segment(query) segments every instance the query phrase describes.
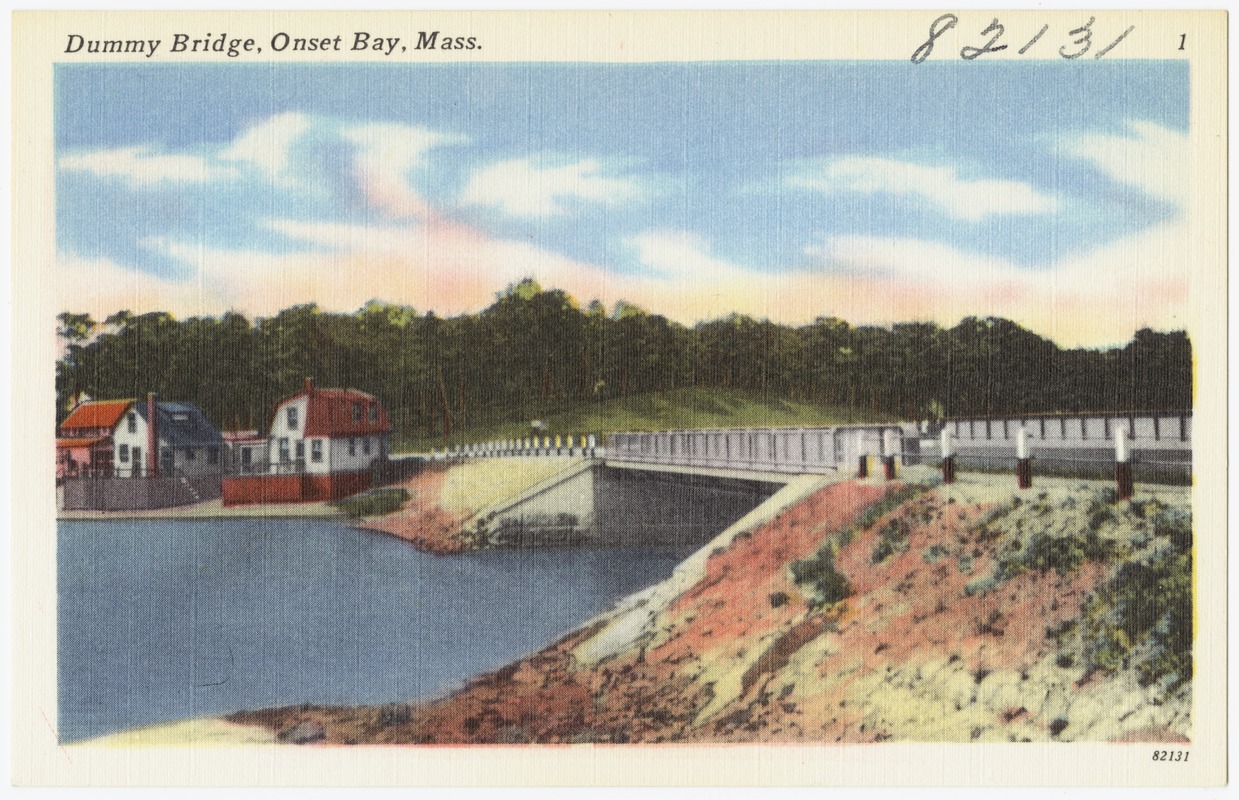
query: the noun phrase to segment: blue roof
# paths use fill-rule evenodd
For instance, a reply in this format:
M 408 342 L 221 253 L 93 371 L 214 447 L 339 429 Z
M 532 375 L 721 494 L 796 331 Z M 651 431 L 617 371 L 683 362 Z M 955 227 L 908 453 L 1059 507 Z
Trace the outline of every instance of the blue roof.
M 159 438 L 171 446 L 222 446 L 224 442 L 221 432 L 211 423 L 197 406 L 189 403 L 157 401 L 157 416 L 156 427 Z M 137 402 L 134 407 L 145 421 L 147 414 L 146 402 Z

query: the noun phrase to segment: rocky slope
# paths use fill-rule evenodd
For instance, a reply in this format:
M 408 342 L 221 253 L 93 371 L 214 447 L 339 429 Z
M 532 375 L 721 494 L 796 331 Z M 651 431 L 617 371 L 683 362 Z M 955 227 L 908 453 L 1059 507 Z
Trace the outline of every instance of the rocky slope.
M 356 708 L 293 707 L 234 715 L 231 721 L 265 727 L 287 740 L 345 743 L 1059 741 L 1186 741 L 1191 733 L 1191 532 L 1188 491 L 1167 489 L 1118 503 L 1102 484 L 1042 480 L 1034 490 L 1016 493 L 1007 479 L 971 477 L 949 486 L 856 481 L 801 483 L 786 490 L 779 513 L 755 524 L 735 526 L 682 565 L 669 580 L 629 599 L 578 632 L 496 673 L 481 676 L 449 697 L 425 704 Z
M 360 526 L 396 536 L 427 552 L 446 555 L 482 547 L 484 542 L 474 523 L 477 514 L 493 504 L 514 496 L 580 461 L 572 458 L 479 459 L 448 465 L 438 465 L 425 469 L 398 486 L 409 492 L 410 499 L 401 510 L 391 514 L 367 519 Z

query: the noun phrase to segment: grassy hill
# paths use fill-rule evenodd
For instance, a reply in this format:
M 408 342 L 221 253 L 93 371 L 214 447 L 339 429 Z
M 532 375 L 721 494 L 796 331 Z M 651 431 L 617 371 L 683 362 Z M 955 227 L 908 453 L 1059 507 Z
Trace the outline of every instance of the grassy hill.
M 612 431 L 726 428 L 805 425 L 814 426 L 873 421 L 872 415 L 842 407 L 813 404 L 722 389 L 685 388 L 669 392 L 630 396 L 562 410 L 542 416 L 548 434 L 604 434 Z M 464 444 L 531 435 L 530 420 L 515 422 L 483 419 L 474 421 L 466 430 L 456 432 L 446 441 L 441 437 L 399 437 L 394 444 L 394 450 L 419 452 L 448 445 Z

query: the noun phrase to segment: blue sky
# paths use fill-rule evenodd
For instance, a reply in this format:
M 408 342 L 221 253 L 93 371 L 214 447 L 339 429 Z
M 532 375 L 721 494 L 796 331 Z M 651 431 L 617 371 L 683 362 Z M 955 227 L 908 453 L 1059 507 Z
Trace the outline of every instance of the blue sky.
M 372 297 L 447 314 L 480 310 L 506 285 L 529 274 L 586 302 L 626 300 L 687 323 L 738 311 L 794 324 L 833 314 L 858 323 L 925 319 L 951 325 L 966 314 L 1008 316 L 1067 345 L 1123 342 L 1137 327 L 1184 328 L 1188 272 L 1184 259 L 1189 69 L 1184 62 L 1112 60 L 1090 62 L 722 62 L 661 64 L 223 65 L 60 65 L 56 72 L 57 244 L 66 310 L 170 310 L 180 316 L 237 310 L 263 316 L 300 301 L 350 311 Z

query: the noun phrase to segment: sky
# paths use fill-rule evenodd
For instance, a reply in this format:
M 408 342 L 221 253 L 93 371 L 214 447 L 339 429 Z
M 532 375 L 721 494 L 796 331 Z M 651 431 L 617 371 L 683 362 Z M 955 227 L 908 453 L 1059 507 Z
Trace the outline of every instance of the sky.
M 1188 65 L 1182 61 L 1112 60 L 1029 62 L 703 62 L 648 64 L 69 64 L 56 67 L 55 106 L 57 255 L 63 310 L 95 314 L 167 310 L 179 318 L 236 311 L 258 318 L 302 302 L 352 312 L 373 298 L 447 316 L 483 310 L 503 288 L 528 276 L 588 303 L 625 301 L 688 324 L 737 312 L 793 325 L 832 315 L 860 325 L 927 320 L 951 326 L 965 316 L 1003 315 L 1065 346 L 1121 345 L 1139 328 L 1187 328 Z

